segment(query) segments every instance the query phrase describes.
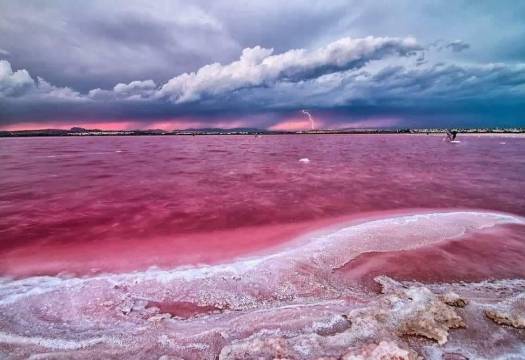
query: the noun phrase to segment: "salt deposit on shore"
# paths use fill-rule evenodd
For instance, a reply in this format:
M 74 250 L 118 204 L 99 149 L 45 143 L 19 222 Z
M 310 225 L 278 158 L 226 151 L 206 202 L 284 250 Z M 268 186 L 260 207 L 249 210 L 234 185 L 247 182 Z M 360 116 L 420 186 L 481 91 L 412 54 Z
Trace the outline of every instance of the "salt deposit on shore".
M 474 211 L 450 212 L 419 213 L 338 226 L 302 237 L 269 254 L 221 265 L 168 270 L 154 269 L 138 272 L 81 277 L 67 276 L 35 277 L 17 280 L 4 278 L 0 283 L 0 352 L 8 359 L 40 358 L 217 359 L 285 358 L 290 359 L 376 359 L 457 358 L 509 358 L 523 356 L 525 335 L 519 327 L 523 318 L 522 300 L 525 289 L 525 279 L 477 282 L 427 283 L 399 281 L 383 276 L 375 279 L 381 290 L 376 292 L 334 271 L 366 252 L 409 250 L 453 240 L 459 241 L 469 234 L 481 234 L 507 225 L 524 226 L 522 217 L 505 214 Z

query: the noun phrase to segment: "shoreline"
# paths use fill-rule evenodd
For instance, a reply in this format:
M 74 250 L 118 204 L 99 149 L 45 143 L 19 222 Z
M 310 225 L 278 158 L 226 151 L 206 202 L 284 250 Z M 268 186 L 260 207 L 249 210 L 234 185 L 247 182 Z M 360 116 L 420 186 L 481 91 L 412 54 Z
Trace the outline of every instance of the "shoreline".
M 481 215 L 488 214 L 517 219 L 525 223 L 525 219 L 521 215 L 486 209 L 456 208 L 409 208 L 383 211 L 370 211 L 362 213 L 345 215 L 311 221 L 287 224 L 269 225 L 251 228 L 241 228 L 233 230 L 197 233 L 145 241 L 139 238 L 123 242 L 119 239 L 94 246 L 90 243 L 77 245 L 76 251 L 71 253 L 71 245 L 62 246 L 42 246 L 38 244 L 23 246 L 7 251 L 0 255 L 3 264 L 0 268 L 0 278 L 23 279 L 42 276 L 56 276 L 60 274 L 70 274 L 74 276 L 84 277 L 138 273 L 154 268 L 162 271 L 193 270 L 227 267 L 236 263 L 255 261 L 276 256 L 306 246 L 314 239 L 336 233 L 342 230 L 375 223 L 393 221 L 404 218 L 445 214 L 475 213 Z M 170 256 L 170 249 L 177 248 L 182 251 L 178 244 L 178 240 L 188 243 L 197 243 L 208 237 L 228 239 L 227 246 L 243 252 L 227 252 L 220 244 L 205 251 L 211 256 L 207 260 L 194 258 L 195 254 L 189 253 L 177 256 Z M 246 244 L 243 235 L 250 232 L 250 244 Z M 121 259 L 134 259 L 132 264 Z M 200 254 L 205 249 L 197 249 Z
M 9 351 L 13 358 L 25 358 L 30 354 L 50 354 L 79 358 L 107 357 L 130 358 L 176 356 L 188 359 L 220 359 L 227 360 L 256 358 L 319 359 L 341 359 L 346 354 L 366 354 L 369 349 L 404 355 L 396 358 L 407 360 L 417 359 L 407 354 L 451 356 L 458 353 L 463 356 L 455 359 L 494 357 L 507 354 L 522 355 L 523 330 L 501 325 L 520 317 L 514 309 L 523 295 L 525 281 L 522 276 L 448 282 L 409 280 L 383 273 L 373 279 L 377 289 L 364 286 L 355 280 L 344 266 L 359 259 L 354 255 L 369 254 L 376 249 L 386 252 L 397 250 L 406 255 L 420 249 L 434 249 L 440 244 L 469 241 L 464 235 L 488 234 L 494 239 L 508 238 L 498 231 L 506 224 L 518 224 L 523 229 L 525 218 L 513 214 L 456 210 L 448 212 L 418 212 L 407 215 L 388 216 L 351 225 L 341 224 L 314 232 L 270 254 L 233 263 L 196 268 L 166 270 L 158 269 L 122 274 L 104 274 L 89 277 L 45 276 L 14 280 L 0 278 L 0 353 Z M 401 261 L 400 267 L 417 269 L 418 263 Z M 485 334 L 497 332 L 498 336 L 487 338 Z M 33 324 L 31 329 L 24 328 L 27 323 Z
M 268 136 L 305 135 L 312 136 L 316 135 L 320 136 L 333 135 L 405 135 L 428 136 L 446 136 L 445 129 L 430 129 L 427 131 L 420 129 L 403 129 L 381 130 L 372 129 L 342 130 L 321 130 L 289 132 L 258 130 L 252 130 L 248 131 L 221 129 L 215 131 L 197 130 L 188 131 L 184 130 L 163 131 L 149 130 L 125 130 L 119 131 L 87 130 L 84 132 L 71 132 L 67 130 L 49 129 L 44 129 L 40 130 L 0 131 L 0 138 L 23 138 L 46 137 L 110 137 L 161 136 L 253 136 L 257 137 Z M 525 129 L 513 130 L 491 131 L 470 131 L 467 129 L 461 129 L 458 132 L 458 137 L 468 136 L 481 137 L 506 137 L 525 138 Z

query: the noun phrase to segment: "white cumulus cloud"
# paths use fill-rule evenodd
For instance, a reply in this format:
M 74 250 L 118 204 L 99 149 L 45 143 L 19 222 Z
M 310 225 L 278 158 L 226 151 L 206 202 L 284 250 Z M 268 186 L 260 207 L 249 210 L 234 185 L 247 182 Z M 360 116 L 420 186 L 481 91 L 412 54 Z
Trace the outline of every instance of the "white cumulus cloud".
M 82 97 L 80 93 L 68 87 L 58 87 L 51 84 L 42 78 L 38 76 L 36 82 L 31 76 L 28 71 L 24 69 L 13 71 L 10 63 L 5 60 L 0 60 L 0 97 L 23 98 L 49 100 L 81 100 Z
M 119 83 L 114 86 L 112 90 L 105 90 L 98 88 L 89 91 L 88 95 L 91 99 L 106 100 L 114 99 L 125 100 L 135 100 L 148 99 L 155 93 L 157 86 L 153 80 L 136 80 L 138 81 L 133 81 L 127 84 L 123 83 Z
M 25 69 L 14 71 L 13 70 L 10 63 L 5 60 L 0 60 L 0 96 L 15 96 L 22 95 L 30 89 L 35 85 L 33 80 L 30 75 Z
M 165 97 L 176 103 L 195 101 L 207 95 L 211 96 L 246 88 L 264 86 L 269 86 L 278 81 L 296 82 L 317 77 L 321 75 L 361 67 L 372 60 L 381 59 L 390 55 L 398 55 L 403 56 L 410 55 L 421 48 L 414 38 L 401 38 L 373 37 L 369 36 L 365 38 L 344 38 L 314 50 L 295 49 L 274 55 L 272 49 L 263 48 L 259 46 L 244 49 L 239 60 L 226 65 L 216 63 L 204 66 L 195 72 L 182 74 L 173 78 L 163 85 L 156 96 Z

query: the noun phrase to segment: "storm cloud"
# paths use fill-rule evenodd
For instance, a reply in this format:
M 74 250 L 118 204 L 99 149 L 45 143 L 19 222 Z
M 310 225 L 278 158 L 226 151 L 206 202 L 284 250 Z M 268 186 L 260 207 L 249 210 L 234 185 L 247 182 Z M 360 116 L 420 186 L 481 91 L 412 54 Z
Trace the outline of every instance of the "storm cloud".
M 461 1 L 439 5 L 432 1 L 412 2 L 401 0 L 384 5 L 351 1 L 315 2 L 291 1 L 284 4 L 219 0 L 215 2 L 143 1 L 88 2 L 72 1 L 6 1 L 0 2 L 0 129 L 22 124 L 88 124 L 92 122 L 131 122 L 140 128 L 158 125 L 180 127 L 186 121 L 191 126 L 239 125 L 254 127 L 272 127 L 300 115 L 302 109 L 310 109 L 325 127 L 354 124 L 392 124 L 396 126 L 439 126 L 444 124 L 462 126 L 525 126 L 525 30 L 522 25 L 525 5 L 514 4 L 513 9 L 484 2 Z
M 215 95 L 250 87 L 271 86 L 278 82 L 297 82 L 315 78 L 328 73 L 333 73 L 364 66 L 368 62 L 375 59 L 380 59 L 392 54 L 405 56 L 420 49 L 415 39 L 379 38 L 368 37 L 363 39 L 344 38 L 329 44 L 324 47 L 310 51 L 303 49 L 290 50 L 281 54 L 273 55 L 273 49 L 268 49 L 257 47 L 244 49 L 239 60 L 224 66 L 218 63 L 205 66 L 191 74 L 185 73 L 170 80 L 161 88 L 159 95 L 168 97 L 175 102 L 183 102 L 199 100 L 203 94 Z

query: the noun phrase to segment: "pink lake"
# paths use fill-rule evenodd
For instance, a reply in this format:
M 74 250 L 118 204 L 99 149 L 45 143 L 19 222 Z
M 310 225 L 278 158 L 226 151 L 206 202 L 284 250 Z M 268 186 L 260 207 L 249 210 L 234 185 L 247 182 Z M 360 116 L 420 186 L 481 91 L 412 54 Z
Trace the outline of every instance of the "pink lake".
M 71 359 L 275 359 L 339 359 L 348 351 L 366 352 L 370 347 L 409 348 L 428 359 L 524 358 L 525 331 L 493 322 L 483 314 L 487 309 L 520 311 L 525 287 L 525 137 L 460 136 L 461 143 L 445 143 L 441 136 L 409 135 L 293 135 L 287 136 L 208 136 L 0 138 L 0 355 L 10 359 L 42 358 Z M 418 315 L 429 319 L 439 295 L 452 292 L 467 301 L 464 309 L 441 304 L 465 321 L 465 328 L 450 329 L 446 343 L 403 330 L 406 323 L 419 324 Z M 397 284 L 393 294 L 380 293 L 380 275 Z
M 0 139 L 0 274 L 20 276 L 67 272 L 85 274 L 146 269 L 151 266 L 169 267 L 226 262 L 237 257 L 264 252 L 307 232 L 341 222 L 387 214 L 430 210 L 478 209 L 525 215 L 525 138 L 463 136 L 458 144 L 445 143 L 441 136 L 379 135 L 292 135 L 288 136 L 261 136 L 69 137 Z

